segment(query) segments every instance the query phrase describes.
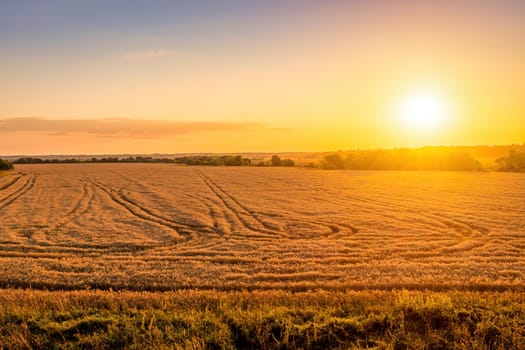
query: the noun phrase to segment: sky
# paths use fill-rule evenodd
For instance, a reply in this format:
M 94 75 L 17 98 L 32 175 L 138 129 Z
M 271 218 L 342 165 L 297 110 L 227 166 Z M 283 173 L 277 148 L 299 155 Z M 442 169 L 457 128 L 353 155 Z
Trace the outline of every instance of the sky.
M 143 153 L 328 151 L 346 149 L 413 147 L 432 145 L 522 144 L 525 140 L 525 0 L 398 1 L 290 0 L 273 1 L 201 0 L 192 1 L 134 0 L 0 0 L 0 155 L 87 154 Z

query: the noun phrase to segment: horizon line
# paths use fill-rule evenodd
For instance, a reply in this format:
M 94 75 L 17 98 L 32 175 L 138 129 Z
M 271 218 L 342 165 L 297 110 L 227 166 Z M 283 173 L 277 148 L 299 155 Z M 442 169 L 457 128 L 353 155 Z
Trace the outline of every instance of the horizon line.
M 86 153 L 64 154 L 39 154 L 35 153 L 29 154 L 1 154 L 0 158 L 5 157 L 13 158 L 14 157 L 68 157 L 109 156 L 149 156 L 154 155 L 158 156 L 177 155 L 185 155 L 189 154 L 194 155 L 204 155 L 208 154 L 221 155 L 225 155 L 260 154 L 294 154 L 331 153 L 355 151 L 374 151 L 383 150 L 387 151 L 392 150 L 418 150 L 428 148 L 465 148 L 488 147 L 525 147 L 525 140 L 523 143 L 499 144 L 451 145 L 427 145 L 416 147 L 404 147 L 400 146 L 396 147 L 360 148 L 352 148 L 335 150 L 299 151 L 249 151 L 227 152 L 204 151 L 170 152 L 163 153 L 159 152 L 145 153 Z

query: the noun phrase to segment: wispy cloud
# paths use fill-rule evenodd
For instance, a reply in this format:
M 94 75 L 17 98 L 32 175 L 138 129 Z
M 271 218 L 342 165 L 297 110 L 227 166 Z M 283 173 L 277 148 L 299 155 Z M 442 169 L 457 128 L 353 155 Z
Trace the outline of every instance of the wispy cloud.
M 91 119 L 75 120 L 55 119 L 33 118 L 12 118 L 8 119 L 0 119 L 0 134 L 4 133 L 23 132 L 37 132 L 52 135 L 89 134 L 102 137 L 125 138 L 154 138 L 158 137 L 218 131 L 237 131 L 241 132 L 270 130 L 265 125 L 258 123 L 220 122 L 184 122 L 160 120 L 113 119 Z

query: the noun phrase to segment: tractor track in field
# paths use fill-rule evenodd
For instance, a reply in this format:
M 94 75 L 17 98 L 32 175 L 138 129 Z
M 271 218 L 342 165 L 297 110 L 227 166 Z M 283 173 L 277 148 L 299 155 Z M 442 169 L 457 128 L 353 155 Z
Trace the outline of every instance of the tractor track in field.
M 179 238 L 175 239 L 176 242 L 179 242 L 191 239 L 195 236 L 196 232 L 194 228 L 181 224 L 175 221 L 158 215 L 147 208 L 131 200 L 117 190 L 107 187 L 93 180 L 93 185 L 104 193 L 116 204 L 121 207 L 134 216 L 144 221 L 159 225 L 169 229 L 175 233 Z
M 286 232 L 277 231 L 260 220 L 255 213 L 247 208 L 208 177 L 199 170 L 194 169 L 194 171 L 202 180 L 206 186 L 222 204 L 225 212 L 230 213 L 233 220 L 229 223 L 233 226 L 237 220 L 243 226 L 250 231 L 254 232 L 258 235 L 262 234 L 268 238 L 275 237 L 273 238 L 287 236 Z
M 407 205 L 392 201 L 387 198 L 380 201 L 354 194 L 350 195 L 345 194 L 341 197 L 345 200 L 336 199 L 336 203 L 344 205 L 346 200 L 357 201 L 361 203 L 366 203 L 374 207 L 383 208 L 386 206 L 396 207 L 417 217 L 424 219 L 419 221 L 422 225 L 428 226 L 430 230 L 440 230 L 440 228 L 444 228 L 452 230 L 457 236 L 457 242 L 452 245 L 435 251 L 435 255 L 449 254 L 454 253 L 466 252 L 484 247 L 487 242 L 490 231 L 488 228 L 468 222 L 467 220 L 455 218 L 450 215 L 427 210 L 421 210 L 412 206 Z M 399 220 L 399 218 L 388 213 L 382 213 L 381 215 L 395 220 Z M 375 213 L 371 208 L 360 209 L 366 212 Z
M 92 184 L 85 179 L 83 179 L 82 193 L 80 197 L 66 214 L 56 222 L 48 227 L 44 228 L 38 231 L 46 231 L 47 234 L 52 234 L 66 225 L 72 221 L 76 220 L 85 214 L 91 207 L 95 197 L 94 189 Z
M 137 206 L 150 215 L 154 216 L 178 226 L 183 230 L 196 231 L 200 234 L 205 233 L 211 233 L 214 229 L 215 225 L 212 227 L 208 225 L 200 223 L 185 224 L 162 215 L 140 204 L 129 196 L 132 191 L 128 191 L 128 195 L 123 193 L 125 190 L 132 185 L 137 186 L 145 191 L 140 193 L 144 193 L 147 192 L 151 194 L 151 198 L 155 197 L 158 200 L 169 202 L 170 201 L 157 192 L 153 191 L 142 183 L 144 182 L 133 179 L 123 174 L 121 174 L 115 171 L 109 170 L 109 172 L 124 179 L 128 183 L 119 188 L 118 192 L 122 199 L 126 201 L 132 205 Z M 197 196 L 181 192 L 178 194 L 203 201 Z M 142 176 L 143 180 L 150 177 L 152 175 Z M 209 207 L 206 203 L 202 203 L 206 206 Z
M 204 205 L 208 210 L 208 214 L 212 220 L 212 225 L 203 225 L 202 227 L 206 232 L 211 229 L 213 232 L 222 236 L 227 236 L 231 235 L 235 228 L 238 227 L 238 222 L 234 219 L 234 215 L 226 210 L 221 201 L 217 198 L 213 198 L 196 194 L 184 192 L 178 192 L 178 194 L 198 201 Z M 129 187 L 132 184 L 144 190 L 155 194 L 161 201 L 170 201 L 165 198 L 156 191 L 152 191 L 141 182 L 130 178 L 124 175 L 115 172 L 111 172 L 119 176 L 129 182 L 122 189 Z M 150 185 L 161 189 L 164 187 L 157 185 Z
M 227 236 L 232 234 L 233 228 L 236 224 L 235 220 L 232 218 L 232 214 L 225 211 L 221 201 L 217 199 L 209 198 L 209 197 L 181 191 L 177 193 L 182 196 L 196 200 L 204 205 L 208 210 L 208 214 L 212 220 L 212 225 L 201 225 L 205 232 L 209 231 L 211 229 L 213 232 L 222 236 Z M 132 184 L 144 190 L 153 194 L 163 201 L 170 201 L 161 195 L 156 191 L 152 191 L 141 182 L 130 178 L 124 175 L 111 171 L 113 173 L 129 182 L 122 189 L 129 187 Z M 152 187 L 164 189 L 164 186 L 150 184 Z
M 194 170 L 202 179 L 205 184 L 220 202 L 225 212 L 231 212 L 250 230 L 263 233 L 268 233 L 281 238 L 290 238 L 291 235 L 289 227 L 299 223 L 309 225 L 316 225 L 327 228 L 329 232 L 323 235 L 329 238 L 335 238 L 339 236 L 346 236 L 349 230 L 353 235 L 360 230 L 351 225 L 340 223 L 328 223 L 318 220 L 293 218 L 287 223 L 282 225 L 282 229 L 277 229 L 261 220 L 257 213 L 247 207 L 218 184 L 200 171 L 195 169 Z M 254 220 L 249 223 L 246 218 Z
M 18 189 L 4 197 L 0 199 L 0 210 L 6 207 L 22 196 L 24 195 L 34 187 L 36 180 L 37 176 L 33 174 L 33 176 L 28 177 L 25 183 Z
M 7 189 L 16 183 L 22 176 L 17 176 L 12 179 L 8 181 L 0 186 L 0 191 L 6 190 Z

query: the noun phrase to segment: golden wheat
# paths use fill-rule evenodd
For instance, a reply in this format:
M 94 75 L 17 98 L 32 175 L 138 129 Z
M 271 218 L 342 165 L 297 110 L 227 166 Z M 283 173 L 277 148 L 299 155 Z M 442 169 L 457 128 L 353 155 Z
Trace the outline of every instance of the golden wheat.
M 51 289 L 81 289 L 88 288 L 144 290 L 201 289 L 283 289 L 287 290 L 397 288 L 446 290 L 452 288 L 471 290 L 523 290 L 525 285 L 525 177 L 521 174 L 441 172 L 322 171 L 302 169 L 187 167 L 165 164 L 63 164 L 59 165 L 19 165 L 16 172 L 0 178 L 0 284 L 5 287 L 27 287 Z

